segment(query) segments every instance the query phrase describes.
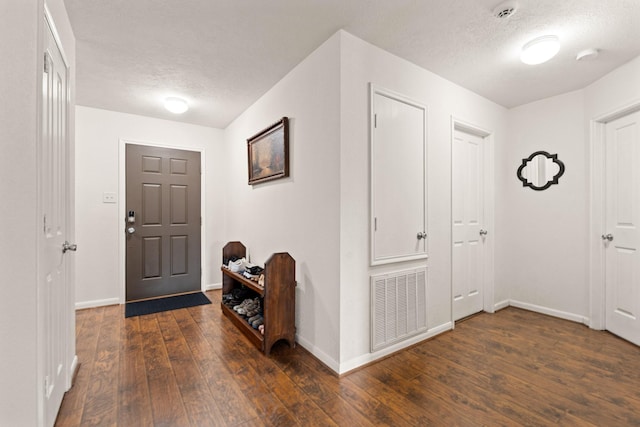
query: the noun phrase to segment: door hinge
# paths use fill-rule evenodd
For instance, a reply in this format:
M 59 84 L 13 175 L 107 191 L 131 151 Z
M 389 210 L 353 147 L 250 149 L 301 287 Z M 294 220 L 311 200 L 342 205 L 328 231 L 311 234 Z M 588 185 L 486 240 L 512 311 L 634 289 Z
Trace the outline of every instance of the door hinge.
M 378 217 L 374 218 L 374 231 L 377 231 L 377 218 Z
M 45 214 L 43 217 L 43 233 L 46 233 L 47 231 L 47 219 Z
M 377 114 L 374 114 L 374 128 L 377 128 Z
M 49 73 L 49 65 L 48 60 L 48 56 L 45 52 L 44 57 L 44 73 Z

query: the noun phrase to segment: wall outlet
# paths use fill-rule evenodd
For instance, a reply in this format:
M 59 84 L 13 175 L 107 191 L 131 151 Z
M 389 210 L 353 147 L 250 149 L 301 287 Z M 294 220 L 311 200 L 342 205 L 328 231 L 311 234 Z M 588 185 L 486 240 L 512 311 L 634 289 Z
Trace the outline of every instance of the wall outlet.
M 115 204 L 117 202 L 116 197 L 116 193 L 114 192 L 104 192 L 103 195 L 103 203 L 113 203 Z

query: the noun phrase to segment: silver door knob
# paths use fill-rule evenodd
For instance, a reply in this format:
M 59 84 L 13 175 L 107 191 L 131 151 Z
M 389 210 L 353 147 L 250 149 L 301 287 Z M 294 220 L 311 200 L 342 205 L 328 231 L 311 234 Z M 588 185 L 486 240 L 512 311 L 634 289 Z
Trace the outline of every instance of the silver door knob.
M 134 227 L 131 227 L 127 228 L 127 233 L 129 234 L 133 234 L 135 232 L 135 228 Z
M 417 233 L 417 238 L 418 240 L 422 239 L 426 239 L 427 237 L 427 233 L 424 231 L 420 232 Z
M 62 245 L 62 252 L 65 253 L 68 251 L 73 251 L 73 252 L 77 251 L 77 244 L 71 244 L 67 241 L 65 241 Z
M 488 233 L 488 231 L 483 229 L 482 228 L 479 232 L 479 235 L 482 236 L 486 236 Z
M 613 236 L 610 232 L 609 234 L 604 234 L 600 237 L 604 240 L 606 240 L 610 242 L 612 241 L 614 237 Z

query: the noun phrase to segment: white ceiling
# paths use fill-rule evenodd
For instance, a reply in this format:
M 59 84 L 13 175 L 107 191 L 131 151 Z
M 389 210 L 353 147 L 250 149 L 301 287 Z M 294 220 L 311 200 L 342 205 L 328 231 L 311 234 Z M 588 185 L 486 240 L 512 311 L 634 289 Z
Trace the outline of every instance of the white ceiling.
M 338 30 L 342 29 L 506 107 L 511 107 L 584 87 L 613 69 L 640 55 L 640 0 L 517 0 L 518 10 L 508 19 L 497 19 L 491 12 L 502 0 L 108 0 L 65 0 L 77 41 L 77 104 L 82 105 L 221 128 L 225 127 L 315 49 Z M 519 48 L 531 39 L 544 34 L 558 34 L 562 44 L 561 52 L 548 63 L 536 66 L 523 65 L 519 60 Z M 180 117 L 166 112 L 161 101 L 168 96 L 184 97 L 192 108 Z M 576 53 L 587 48 L 598 48 L 601 54 L 594 60 L 575 61 Z

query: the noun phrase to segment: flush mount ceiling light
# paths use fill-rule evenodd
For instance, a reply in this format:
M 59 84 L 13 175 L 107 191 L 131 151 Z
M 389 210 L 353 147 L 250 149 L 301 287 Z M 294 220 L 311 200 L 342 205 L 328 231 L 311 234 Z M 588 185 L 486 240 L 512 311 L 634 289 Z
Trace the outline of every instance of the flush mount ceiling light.
M 530 41 L 523 46 L 520 58 L 523 63 L 531 65 L 544 63 L 554 57 L 558 52 L 560 48 L 560 45 L 558 37 L 553 35 L 548 35 L 539 37 Z
M 186 101 L 180 98 L 174 97 L 170 97 L 165 99 L 164 105 L 167 110 L 175 114 L 182 114 L 188 110 L 188 105 Z

